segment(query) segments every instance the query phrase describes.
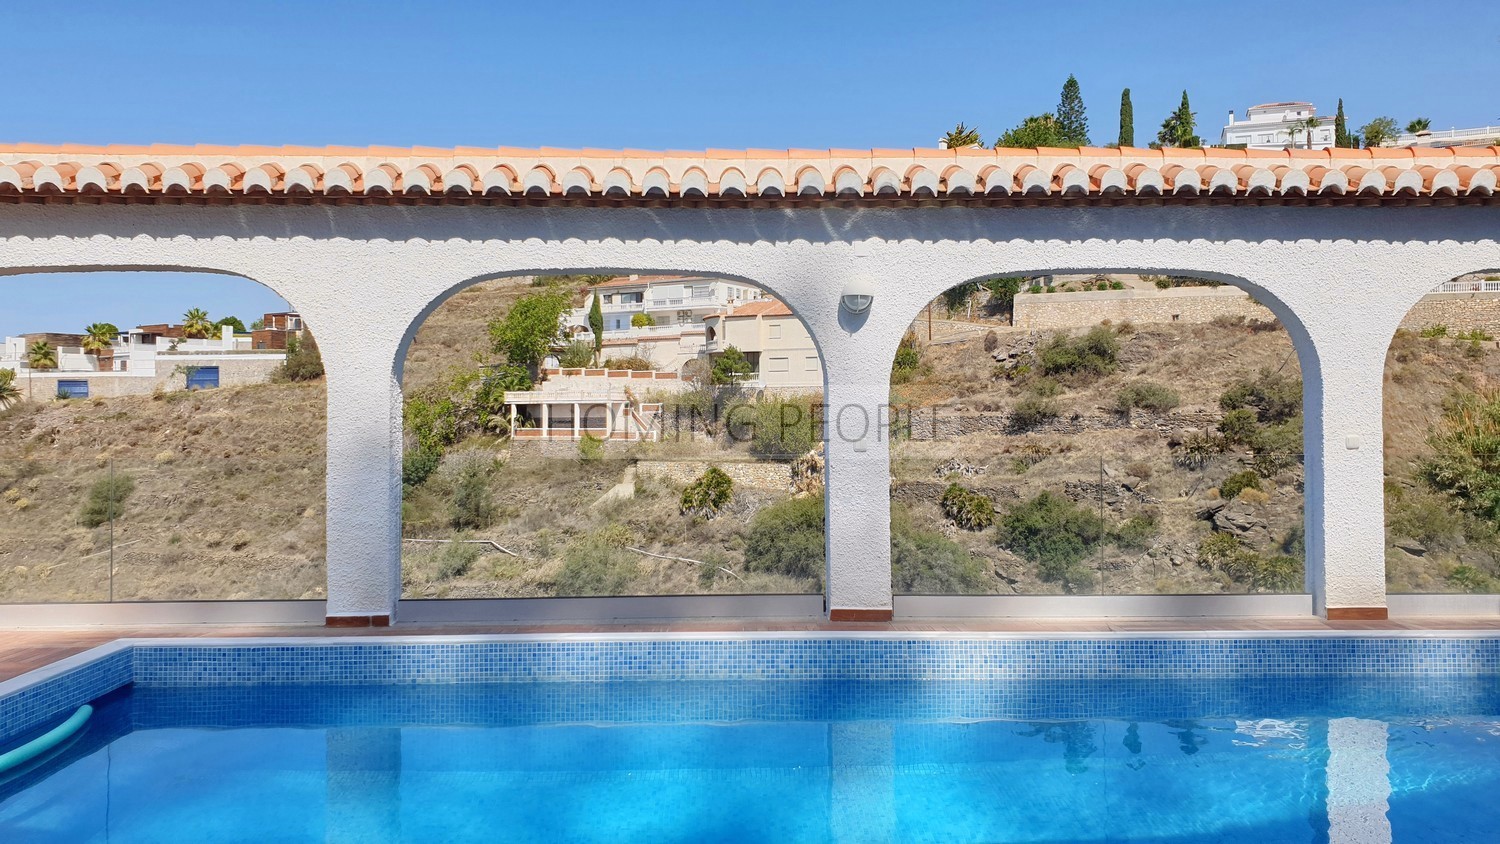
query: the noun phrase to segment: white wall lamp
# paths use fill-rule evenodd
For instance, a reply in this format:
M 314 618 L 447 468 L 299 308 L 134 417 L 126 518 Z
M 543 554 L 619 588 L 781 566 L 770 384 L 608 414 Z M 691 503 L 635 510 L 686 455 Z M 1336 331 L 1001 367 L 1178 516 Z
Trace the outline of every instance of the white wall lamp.
M 868 278 L 856 276 L 847 283 L 841 295 L 840 301 L 843 308 L 852 315 L 861 315 L 868 311 L 873 304 L 874 294 L 874 286 Z

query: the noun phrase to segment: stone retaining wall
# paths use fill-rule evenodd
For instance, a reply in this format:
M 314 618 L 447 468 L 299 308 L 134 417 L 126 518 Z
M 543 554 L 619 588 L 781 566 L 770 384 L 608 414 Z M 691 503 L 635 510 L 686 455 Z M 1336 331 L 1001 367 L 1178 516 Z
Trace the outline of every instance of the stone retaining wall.
M 726 473 L 737 487 L 782 491 L 789 490 L 791 483 L 791 471 L 789 462 L 739 460 L 729 461 L 668 460 L 640 460 L 636 464 L 638 474 L 664 481 L 677 486 L 684 486 L 696 480 L 712 465 Z
M 1451 331 L 1461 333 L 1477 329 L 1493 335 L 1500 335 L 1500 293 L 1434 293 L 1423 297 L 1407 314 L 1400 324 L 1402 328 L 1417 331 L 1427 327 L 1440 324 L 1448 326 Z
M 1272 320 L 1274 315 L 1243 291 L 1231 286 L 1215 287 L 1176 288 L 1164 290 L 1122 290 L 1057 293 L 1022 294 L 1015 297 L 1013 323 L 1016 328 L 1028 331 L 1051 331 L 1090 327 L 1107 319 L 1116 324 L 1127 321 L 1138 323 L 1207 323 L 1220 316 L 1242 317 L 1249 319 Z

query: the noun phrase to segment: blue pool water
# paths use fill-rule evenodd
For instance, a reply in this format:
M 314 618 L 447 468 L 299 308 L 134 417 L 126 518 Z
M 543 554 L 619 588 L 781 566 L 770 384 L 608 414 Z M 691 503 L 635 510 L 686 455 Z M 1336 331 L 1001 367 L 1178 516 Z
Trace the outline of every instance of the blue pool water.
M 1500 683 L 1495 677 L 1299 678 L 936 682 L 847 680 L 365 685 L 134 686 L 107 695 L 84 731 L 56 755 L 0 784 L 0 842 L 157 842 L 1035 842 L 1496 842 L 1500 836 Z

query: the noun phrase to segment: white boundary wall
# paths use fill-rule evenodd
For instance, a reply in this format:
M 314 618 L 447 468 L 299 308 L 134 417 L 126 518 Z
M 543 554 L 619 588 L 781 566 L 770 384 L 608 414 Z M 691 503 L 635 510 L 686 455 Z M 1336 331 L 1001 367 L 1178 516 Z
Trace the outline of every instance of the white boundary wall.
M 780 297 L 806 322 L 827 369 L 828 605 L 832 610 L 891 610 L 888 442 L 880 425 L 894 351 L 907 326 L 927 302 L 955 283 L 994 275 L 1105 272 L 1201 276 L 1237 284 L 1271 309 L 1288 329 L 1299 354 L 1305 387 L 1307 585 L 1317 609 L 1385 608 L 1381 391 L 1386 346 L 1406 312 L 1444 279 L 1500 266 L 1500 206 L 1420 207 L 1273 207 L 1227 205 L 1136 207 L 843 209 L 597 208 L 446 206 L 117 206 L 11 204 L 0 206 L 0 272 L 126 268 L 220 271 L 245 276 L 270 286 L 316 327 L 328 374 L 328 615 L 391 615 L 399 595 L 401 367 L 405 349 L 424 318 L 451 294 L 477 280 L 511 274 L 619 272 L 705 274 L 748 280 Z M 839 310 L 839 293 L 856 276 L 874 287 L 874 306 L 858 318 Z

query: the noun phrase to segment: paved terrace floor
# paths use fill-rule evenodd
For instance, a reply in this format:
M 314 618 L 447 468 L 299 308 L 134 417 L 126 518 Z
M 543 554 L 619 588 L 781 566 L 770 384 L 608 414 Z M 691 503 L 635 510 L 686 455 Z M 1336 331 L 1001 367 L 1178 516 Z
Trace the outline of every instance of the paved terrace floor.
M 1282 619 L 1023 619 L 906 621 L 890 623 L 832 623 L 723 620 L 719 621 L 582 625 L 495 626 L 462 624 L 382 628 L 331 629 L 318 626 L 151 626 L 0 631 L 0 682 L 118 638 L 301 637 L 378 637 L 383 636 L 569 633 L 732 633 L 775 631 L 843 631 L 990 633 L 995 632 L 1047 634 L 1062 633 L 1151 632 L 1320 631 L 1382 630 L 1401 631 L 1500 631 L 1500 619 L 1451 617 L 1378 621 L 1334 621 L 1301 617 Z

